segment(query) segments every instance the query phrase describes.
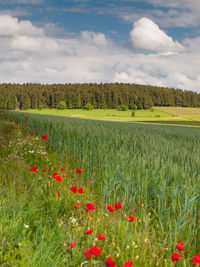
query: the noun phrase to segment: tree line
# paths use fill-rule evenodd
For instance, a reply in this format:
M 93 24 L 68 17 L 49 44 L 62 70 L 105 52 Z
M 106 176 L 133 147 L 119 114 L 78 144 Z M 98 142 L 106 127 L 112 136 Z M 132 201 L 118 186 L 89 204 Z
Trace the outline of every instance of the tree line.
M 58 108 L 60 101 L 64 101 L 67 109 L 79 109 L 84 107 L 87 103 L 91 103 L 95 109 L 105 109 L 103 108 L 115 109 L 122 105 L 126 105 L 131 109 L 136 105 L 138 109 L 147 109 L 153 106 L 171 106 L 194 107 L 200 107 L 200 94 L 192 91 L 184 91 L 179 89 L 160 87 L 145 85 L 117 83 L 99 83 L 101 84 L 94 83 L 72 84 L 59 84 L 45 85 L 32 83 L 20 84 L 4 84 L 0 84 L 0 109 L 27 109 Z

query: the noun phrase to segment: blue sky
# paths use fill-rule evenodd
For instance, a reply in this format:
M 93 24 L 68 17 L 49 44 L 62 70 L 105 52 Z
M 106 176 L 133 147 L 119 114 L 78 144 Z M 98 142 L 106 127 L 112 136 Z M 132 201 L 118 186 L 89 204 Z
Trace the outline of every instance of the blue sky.
M 191 90 L 199 91 L 200 71 L 198 61 L 200 57 L 198 50 L 200 43 L 200 11 L 199 0 L 106 0 L 62 0 L 58 1 L 50 0 L 5 0 L 0 2 L 0 36 L 2 41 L 0 45 L 0 51 L 4 56 L 0 56 L 0 82 L 40 82 L 44 83 L 63 82 L 124 82 L 148 84 L 173 87 Z

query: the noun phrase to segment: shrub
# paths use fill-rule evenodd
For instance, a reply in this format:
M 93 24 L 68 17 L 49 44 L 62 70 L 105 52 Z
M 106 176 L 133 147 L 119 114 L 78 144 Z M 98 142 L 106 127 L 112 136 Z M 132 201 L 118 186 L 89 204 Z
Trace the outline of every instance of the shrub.
M 66 109 L 66 103 L 64 101 L 60 101 L 58 105 L 58 109 Z
M 137 110 L 137 105 L 135 103 L 132 108 L 135 110 Z
M 128 110 L 128 106 L 126 105 L 121 105 L 116 109 L 119 111 L 127 111 Z
M 93 110 L 93 105 L 91 103 L 87 103 L 83 108 L 83 109 L 88 110 Z
M 135 117 L 135 111 L 133 111 L 131 115 L 133 117 Z

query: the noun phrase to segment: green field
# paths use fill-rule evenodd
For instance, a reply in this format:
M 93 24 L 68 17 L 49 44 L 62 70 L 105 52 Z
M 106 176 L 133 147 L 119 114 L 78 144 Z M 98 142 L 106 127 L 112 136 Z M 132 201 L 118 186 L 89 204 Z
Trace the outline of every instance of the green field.
M 86 260 L 83 255 L 84 249 L 95 243 L 100 245 L 105 252 L 98 262 L 86 262 L 84 266 L 104 266 L 103 261 L 107 255 L 111 255 L 119 267 L 126 261 L 133 260 L 136 266 L 174 266 L 170 258 L 173 253 L 177 252 L 175 248 L 177 242 L 184 242 L 187 250 L 178 266 L 191 266 L 192 257 L 199 253 L 200 243 L 199 211 L 200 199 L 200 170 L 199 166 L 200 158 L 200 133 L 198 128 L 162 126 L 88 120 L 25 113 L 9 112 L 10 116 L 21 125 L 28 125 L 27 140 L 33 140 L 38 143 L 36 136 L 29 136 L 29 132 L 38 129 L 38 135 L 47 134 L 49 138 L 47 142 L 47 159 L 44 163 L 40 157 L 28 156 L 28 162 L 32 161 L 32 166 L 41 165 L 50 171 L 62 161 L 72 170 L 78 167 L 84 170 L 81 180 L 73 174 L 69 183 L 59 187 L 61 192 L 64 196 L 62 202 L 56 201 L 57 188 L 55 184 L 48 191 L 46 183 L 39 175 L 35 181 L 28 175 L 27 183 L 21 185 L 24 193 L 28 189 L 30 199 L 35 199 L 32 207 L 22 214 L 24 205 L 28 205 L 27 201 L 20 191 L 20 179 L 17 189 L 10 185 L 12 175 L 4 175 L 2 188 L 4 188 L 7 198 L 1 200 L 6 208 L 4 212 L 10 214 L 8 221 L 2 223 L 8 233 L 19 231 L 19 225 L 15 225 L 15 219 L 16 215 L 23 218 L 22 228 L 24 223 L 37 228 L 33 222 L 39 220 L 34 218 L 35 205 L 40 211 L 41 220 L 50 221 L 57 226 L 57 245 L 53 242 L 49 257 L 43 255 L 40 260 L 40 266 L 49 266 L 51 258 L 53 266 L 64 266 L 63 259 L 68 261 L 68 266 L 79 266 Z M 74 211 L 72 207 L 78 200 L 81 206 L 83 201 L 78 197 L 71 198 L 64 188 L 74 185 L 75 182 L 85 188 L 87 193 L 84 197 L 84 201 L 93 201 L 98 208 L 95 219 L 92 225 L 96 232 L 103 232 L 109 236 L 108 241 L 104 244 L 94 241 L 94 236 L 87 239 L 81 236 L 81 231 L 89 226 L 82 211 Z M 39 242 L 42 233 L 38 230 L 30 236 L 19 234 L 17 239 L 10 236 L 7 246 L 9 245 L 11 251 L 19 240 L 23 239 L 24 245 L 22 249 L 24 260 L 27 264 L 26 244 Z M 71 253 L 69 247 L 64 257 L 62 244 L 65 240 L 75 239 L 79 247 Z M 119 201 L 124 207 L 122 213 L 108 214 L 105 207 Z M 48 245 L 44 242 L 36 249 L 30 252 L 36 261 L 40 259 L 36 256 L 41 254 L 43 249 L 47 249 Z M 136 217 L 135 224 L 131 226 L 127 223 L 124 216 L 129 216 L 131 213 Z M 78 221 L 79 227 L 70 228 L 68 221 L 70 217 L 75 217 Z M 8 170 L 17 168 L 9 161 L 6 154 L 4 166 L 9 165 Z M 19 196 L 24 202 L 17 201 L 19 206 L 18 210 L 13 209 L 13 204 Z M 52 224 L 48 223 L 45 229 L 47 239 Z M 18 168 L 17 173 L 23 172 L 24 177 L 26 177 L 25 171 Z M 55 251 L 59 252 L 54 261 Z M 24 117 L 29 116 L 28 122 Z M 53 156 L 52 152 L 60 156 Z M 35 235 L 40 237 L 35 240 Z M 27 166 L 22 166 L 27 170 Z M 2 168 L 2 173 L 6 172 Z M 58 244 L 58 249 L 54 249 Z M 23 128 L 19 131 L 24 132 Z M 68 231 L 72 231 L 71 235 Z

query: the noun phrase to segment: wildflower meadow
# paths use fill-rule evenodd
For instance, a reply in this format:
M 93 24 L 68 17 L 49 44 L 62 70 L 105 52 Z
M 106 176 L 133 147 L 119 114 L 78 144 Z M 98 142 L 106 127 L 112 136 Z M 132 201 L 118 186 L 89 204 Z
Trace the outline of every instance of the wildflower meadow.
M 0 266 L 65 266 L 70 267 L 87 266 L 128 267 L 153 266 L 200 266 L 200 161 L 200 133 L 198 128 L 166 126 L 140 125 L 122 122 L 92 121 L 74 118 L 69 118 L 14 112 L 6 112 L 0 111 L 0 172 L 1 190 L 0 205 L 1 209 L 0 218 L 0 235 L 1 239 L 0 254 Z

